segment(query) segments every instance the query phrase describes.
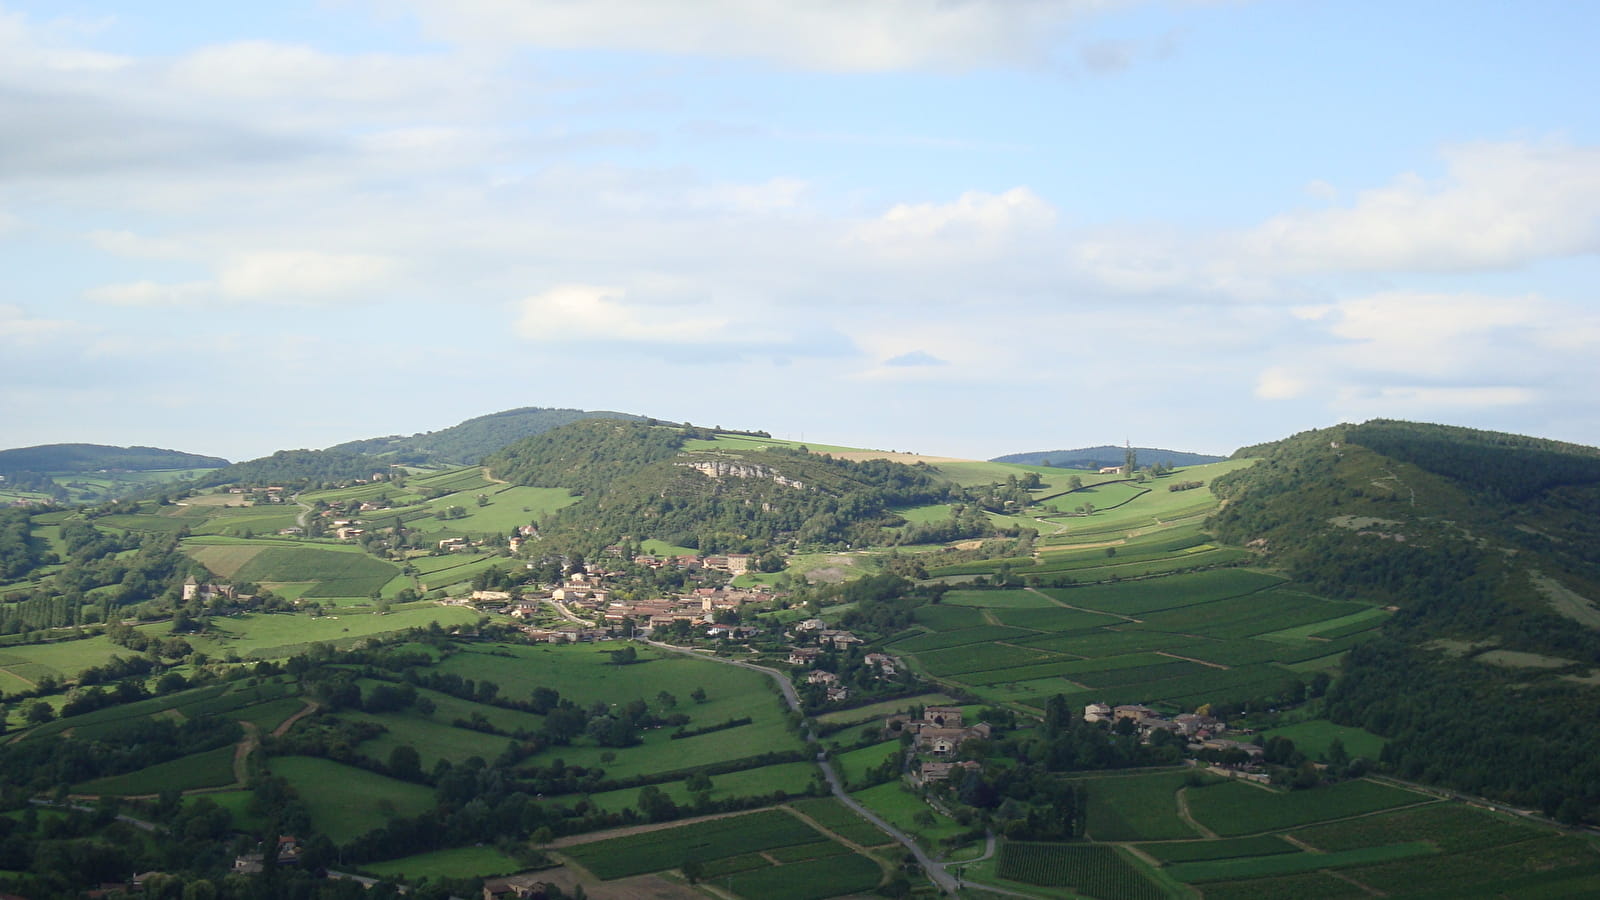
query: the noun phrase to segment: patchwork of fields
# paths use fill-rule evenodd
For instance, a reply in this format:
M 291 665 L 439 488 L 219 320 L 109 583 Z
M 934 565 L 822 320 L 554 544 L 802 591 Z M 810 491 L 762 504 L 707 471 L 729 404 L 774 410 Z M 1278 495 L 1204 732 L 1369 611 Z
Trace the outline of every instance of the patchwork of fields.
M 1164 704 L 1185 707 L 1270 695 L 1303 677 L 1295 667 L 1319 661 L 1331 663 L 1383 621 L 1387 612 L 1367 604 L 1327 600 L 1290 588 L 1283 578 L 1244 569 L 1226 568 L 1133 581 L 1065 588 L 948 591 L 941 604 L 916 610 L 915 619 L 924 633 L 894 641 L 888 651 L 910 657 L 925 674 L 962 685 L 987 699 L 1031 704 L 1059 692 L 1078 708 L 1089 702 Z

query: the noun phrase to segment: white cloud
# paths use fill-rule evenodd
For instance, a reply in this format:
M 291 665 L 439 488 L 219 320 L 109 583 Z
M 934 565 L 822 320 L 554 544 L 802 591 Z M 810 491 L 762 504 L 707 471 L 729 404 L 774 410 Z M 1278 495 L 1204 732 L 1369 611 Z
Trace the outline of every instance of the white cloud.
M 176 306 L 197 303 L 215 294 L 215 285 L 209 282 L 159 283 L 147 280 L 112 284 L 90 289 L 84 296 L 95 302 L 121 306 Z
M 524 44 L 552 48 L 607 49 L 765 59 L 791 66 L 836 71 L 877 71 L 920 68 L 952 70 L 1033 65 L 1049 61 L 1053 43 L 1086 16 L 1113 7 L 1129 5 L 1129 0 L 871 0 L 602 0 L 411 0 L 410 4 L 435 32 L 454 40 L 478 44 Z
M 1600 370 L 1600 315 L 1582 306 L 1534 295 L 1508 296 L 1414 292 L 1386 292 L 1286 311 L 1299 328 L 1283 332 L 1293 349 L 1260 371 L 1254 393 L 1262 399 L 1289 399 L 1322 404 L 1342 416 L 1448 417 L 1470 408 L 1490 409 L 1585 400 Z
M 13 345 L 32 345 L 48 339 L 67 334 L 80 327 L 71 321 L 43 319 L 34 317 L 21 307 L 13 304 L 0 304 L 0 340 Z
M 1243 238 L 1242 248 L 1266 266 L 1299 271 L 1336 270 L 1457 270 L 1514 266 L 1538 259 L 1596 252 L 1600 247 L 1600 147 L 1577 147 L 1555 142 L 1540 144 L 1509 142 L 1456 145 L 1442 151 L 1449 175 L 1433 182 L 1414 174 L 1401 175 L 1386 187 L 1360 192 L 1351 206 L 1286 214 L 1269 220 Z M 1313 191 L 1331 197 L 1333 187 L 1314 181 Z
M 256 251 L 235 255 L 225 260 L 218 274 L 217 286 L 224 295 L 234 299 L 310 300 L 348 295 L 380 286 L 398 271 L 399 266 L 394 259 L 378 255 L 305 251 Z
M 568 341 L 604 341 L 701 344 L 726 340 L 729 320 L 719 316 L 685 316 L 671 307 L 655 307 L 627 303 L 627 292 L 624 288 L 584 284 L 570 284 L 556 287 L 521 301 L 515 327 L 517 333 L 528 340 L 552 343 Z
M 896 204 L 876 219 L 859 225 L 852 233 L 853 241 L 881 255 L 893 258 L 922 258 L 932 262 L 950 262 L 1013 252 L 1019 244 L 1049 231 L 1057 220 L 1055 208 L 1026 187 L 1016 187 L 999 194 L 969 190 L 950 203 Z
M 123 258 L 155 260 L 173 260 L 186 258 L 192 254 L 192 248 L 184 241 L 167 238 L 153 238 L 125 230 L 96 230 L 88 233 L 86 237 L 92 245 L 103 251 Z

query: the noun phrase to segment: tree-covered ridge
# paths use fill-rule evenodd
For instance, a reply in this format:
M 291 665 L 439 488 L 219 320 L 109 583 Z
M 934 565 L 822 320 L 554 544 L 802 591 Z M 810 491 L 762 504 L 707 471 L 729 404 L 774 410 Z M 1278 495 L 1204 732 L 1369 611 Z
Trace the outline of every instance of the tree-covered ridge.
M 1521 503 L 1553 487 L 1600 483 L 1600 449 L 1537 438 L 1458 427 L 1387 420 L 1374 420 L 1346 429 L 1346 440 L 1478 489 L 1490 491 L 1507 500 Z
M 376 472 L 386 471 L 390 461 L 365 454 L 342 451 L 297 449 L 277 451 L 269 456 L 234 464 L 207 474 L 196 482 L 196 486 L 205 487 L 228 484 L 265 485 L 304 485 L 309 483 L 348 481 L 369 477 Z
M 1214 490 L 1228 501 L 1210 523 L 1219 539 L 1256 549 L 1266 561 L 1323 594 L 1395 604 L 1400 610 L 1385 627 L 1385 640 L 1352 651 L 1329 703 L 1333 719 L 1393 738 L 1385 757 L 1401 774 L 1576 818 L 1600 815 L 1600 771 L 1564 747 L 1593 745 L 1592 715 L 1600 690 L 1583 682 L 1600 664 L 1600 634 L 1591 615 L 1573 605 L 1558 607 L 1540 585 L 1561 584 L 1579 598 L 1600 599 L 1600 484 L 1582 482 L 1598 455 L 1591 449 L 1513 436 L 1411 423 L 1375 422 L 1309 432 L 1251 450 L 1262 461 L 1216 480 Z M 1535 735 L 1558 733 L 1561 739 L 1547 742 Z M 1518 659 L 1535 659 L 1537 667 L 1517 666 Z
M 484 460 L 494 476 L 524 485 L 568 488 L 584 499 L 563 511 L 544 527 L 584 533 L 594 541 L 612 542 L 624 537 L 654 537 L 707 552 L 753 550 L 788 541 L 808 545 L 845 545 L 880 536 L 881 529 L 901 524 L 890 508 L 958 499 L 961 491 L 923 468 L 880 460 L 854 462 L 794 449 L 682 451 L 685 429 L 611 420 L 586 420 L 519 442 Z
M 1010 454 L 992 458 L 991 462 L 1031 465 L 1048 465 L 1059 468 L 1072 468 L 1096 470 L 1103 467 L 1124 465 L 1127 448 L 1109 445 L 1066 450 L 1039 451 Z M 1160 463 L 1174 467 L 1200 465 L 1222 461 L 1226 457 L 1156 448 L 1133 448 L 1140 464 L 1149 465 Z
M 138 471 L 224 467 L 229 464 L 227 459 L 153 447 L 121 447 L 92 444 L 52 444 L 0 451 L 0 475 L 15 472 L 53 473 L 85 473 L 111 469 Z
M 333 452 L 396 456 L 397 461 L 472 464 L 513 443 L 581 420 L 600 418 L 639 421 L 642 417 L 620 412 L 557 408 L 523 407 L 471 418 L 448 428 L 406 436 L 396 435 L 346 442 L 327 449 Z
M 681 451 L 683 436 L 679 429 L 627 421 L 596 419 L 576 422 L 517 442 L 485 458 L 484 463 L 494 477 L 529 486 L 566 488 L 577 494 L 588 496 L 605 492 L 614 482 L 626 479 L 644 467 L 673 458 Z

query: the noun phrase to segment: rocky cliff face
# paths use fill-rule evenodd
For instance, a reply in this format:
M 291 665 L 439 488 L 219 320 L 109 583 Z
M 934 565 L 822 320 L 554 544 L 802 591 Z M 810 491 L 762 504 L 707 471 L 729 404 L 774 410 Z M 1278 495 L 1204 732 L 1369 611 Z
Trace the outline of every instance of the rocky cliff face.
M 694 469 L 712 478 L 758 478 L 770 480 L 781 485 L 804 490 L 805 484 L 797 480 L 789 478 L 766 466 L 751 463 L 722 459 L 688 461 L 680 464 Z

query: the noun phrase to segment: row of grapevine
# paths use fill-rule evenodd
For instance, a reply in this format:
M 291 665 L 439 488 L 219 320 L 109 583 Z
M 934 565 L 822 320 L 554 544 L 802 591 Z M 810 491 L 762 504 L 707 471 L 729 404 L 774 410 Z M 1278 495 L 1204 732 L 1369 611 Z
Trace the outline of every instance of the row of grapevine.
M 1001 878 L 1044 886 L 1068 886 L 1083 894 L 1105 900 L 1164 900 L 1166 893 L 1110 846 L 1090 844 L 1057 844 L 1008 842 L 1002 848 L 997 871 Z

